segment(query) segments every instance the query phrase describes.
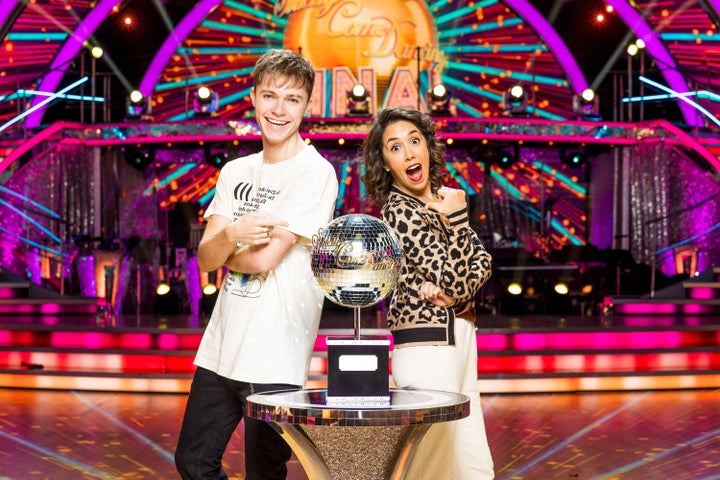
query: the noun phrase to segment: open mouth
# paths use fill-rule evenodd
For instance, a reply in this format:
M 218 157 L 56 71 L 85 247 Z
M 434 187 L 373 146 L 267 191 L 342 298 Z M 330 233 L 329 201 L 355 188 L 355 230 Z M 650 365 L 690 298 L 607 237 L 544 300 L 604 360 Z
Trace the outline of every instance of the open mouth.
M 422 168 L 420 164 L 415 164 L 406 169 L 406 173 L 409 179 L 413 182 L 418 182 L 423 179 L 423 175 Z

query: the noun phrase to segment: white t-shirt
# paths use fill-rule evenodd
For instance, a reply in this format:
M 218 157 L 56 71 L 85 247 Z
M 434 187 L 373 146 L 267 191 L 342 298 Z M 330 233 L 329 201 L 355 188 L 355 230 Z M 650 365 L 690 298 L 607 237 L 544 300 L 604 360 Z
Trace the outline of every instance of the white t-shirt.
M 258 211 L 289 222 L 287 229 L 300 237 L 275 269 L 265 273 L 252 275 L 230 272 L 225 279 L 195 359 L 194 364 L 231 379 L 253 383 L 284 383 L 301 385 L 305 383 L 322 308 L 323 295 L 314 278 L 311 267 L 311 238 L 331 220 L 338 191 L 338 183 L 334 168 L 310 145 L 296 156 L 277 164 L 263 164 L 262 152 L 231 161 L 224 166 L 219 176 L 214 197 L 206 211 L 205 218 L 218 215 L 234 220 L 249 212 Z

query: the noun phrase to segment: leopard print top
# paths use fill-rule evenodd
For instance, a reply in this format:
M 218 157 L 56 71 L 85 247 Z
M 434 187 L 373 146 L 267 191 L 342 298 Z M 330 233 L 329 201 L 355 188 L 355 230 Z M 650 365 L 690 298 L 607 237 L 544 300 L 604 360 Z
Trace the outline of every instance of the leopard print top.
M 474 312 L 474 297 L 481 287 L 491 277 L 491 257 L 469 225 L 467 210 L 455 212 L 448 217 L 449 225 L 445 224 L 439 214 L 425 209 L 423 202 L 393 187 L 381 212 L 382 218 L 398 236 L 403 255 L 403 262 L 397 284 L 388 309 L 388 326 L 393 335 L 395 348 L 420 345 L 455 345 L 454 328 L 455 315 L 453 307 L 438 307 L 428 302 L 420 300 L 417 293 L 420 286 L 426 281 L 432 282 L 455 300 L 455 310 L 462 306 L 465 311 Z

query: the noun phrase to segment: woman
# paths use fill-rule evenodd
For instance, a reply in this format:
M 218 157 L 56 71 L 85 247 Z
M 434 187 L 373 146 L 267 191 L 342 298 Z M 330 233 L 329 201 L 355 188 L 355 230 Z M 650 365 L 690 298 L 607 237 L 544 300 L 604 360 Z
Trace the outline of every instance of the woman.
M 462 393 L 471 398 L 470 415 L 461 421 L 438 423 L 431 428 L 419 447 L 410 470 L 409 478 L 418 479 L 448 478 L 455 480 L 494 478 L 492 459 L 487 440 L 477 384 L 477 351 L 475 331 L 474 296 L 491 275 L 491 258 L 469 225 L 465 191 L 442 187 L 441 171 L 444 166 L 444 149 L 437 139 L 433 120 L 428 115 L 406 108 L 388 108 L 378 114 L 363 145 L 366 172 L 363 177 L 369 198 L 382 207 L 381 218 L 397 233 L 404 256 L 404 262 L 388 312 L 388 324 L 394 338 L 392 369 L 393 379 L 399 388 L 429 389 Z

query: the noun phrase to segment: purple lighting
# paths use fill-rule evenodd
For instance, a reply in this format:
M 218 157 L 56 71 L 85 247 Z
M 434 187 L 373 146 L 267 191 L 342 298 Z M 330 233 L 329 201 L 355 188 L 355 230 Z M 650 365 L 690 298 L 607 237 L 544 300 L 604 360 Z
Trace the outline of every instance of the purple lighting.
M 221 0 L 204 0 L 200 2 L 188 13 L 171 33 L 157 52 L 150 65 L 146 71 L 140 84 L 139 89 L 144 95 L 148 96 L 152 94 L 158 79 L 161 75 L 170 58 L 177 50 L 182 41 L 191 33 L 192 33 L 199 23 L 223 1 Z
M 676 63 L 656 34 L 644 20 L 640 14 L 625 0 L 608 0 L 608 4 L 614 8 L 629 28 L 641 39 L 645 42 L 647 50 L 658 63 L 660 69 L 669 86 L 677 92 L 687 92 L 689 89 L 682 74 L 678 71 Z M 688 125 L 695 126 L 702 126 L 702 122 L 700 117 L 691 106 L 683 102 L 679 102 L 679 107 Z
M 0 2 L 0 27 L 4 26 L 5 23 L 13 10 L 18 3 L 18 1 L 8 0 L 4 0 L 6 1 Z
M 93 8 L 77 27 L 62 47 L 49 67 L 49 73 L 43 77 L 38 87 L 38 91 L 54 92 L 62 80 L 73 59 L 80 51 L 87 40 L 112 10 L 114 6 L 118 4 L 121 0 L 100 0 L 97 5 Z M 34 128 L 40 125 L 45 108 L 42 107 L 27 117 L 26 128 Z M 41 99 L 35 97 L 32 106 L 40 103 Z
M 566 73 L 571 84 L 571 87 L 574 92 L 579 93 L 586 89 L 588 85 L 586 80 L 570 51 L 552 26 L 547 21 L 530 3 L 525 0 L 507 0 L 506 2 L 516 13 L 524 18 L 542 38 L 554 54 L 557 60 Z

